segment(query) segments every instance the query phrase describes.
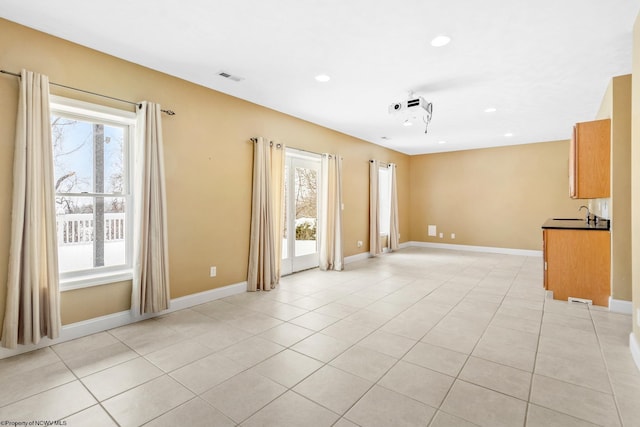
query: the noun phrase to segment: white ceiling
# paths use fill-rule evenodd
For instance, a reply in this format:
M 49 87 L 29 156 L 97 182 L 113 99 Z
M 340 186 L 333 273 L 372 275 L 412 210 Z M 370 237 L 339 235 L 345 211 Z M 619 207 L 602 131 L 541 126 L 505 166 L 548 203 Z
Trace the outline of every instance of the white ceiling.
M 0 16 L 25 25 L 92 48 L 407 154 L 417 154 L 567 139 L 573 122 L 593 120 L 611 77 L 631 73 L 632 26 L 640 8 L 640 0 L 230 0 L 115 0 L 96 2 L 84 0 L 1 0 Z M 407 99 L 410 91 L 433 103 L 433 118 L 426 134 L 421 126 L 402 127 L 398 118 L 388 114 L 389 104 Z M 444 33 L 452 38 L 450 45 L 436 49 L 430 45 L 431 38 Z M 221 70 L 245 78 L 237 83 L 217 76 Z M 324 72 L 332 77 L 328 83 L 317 83 L 313 77 Z M 483 112 L 488 106 L 498 109 L 493 113 Z

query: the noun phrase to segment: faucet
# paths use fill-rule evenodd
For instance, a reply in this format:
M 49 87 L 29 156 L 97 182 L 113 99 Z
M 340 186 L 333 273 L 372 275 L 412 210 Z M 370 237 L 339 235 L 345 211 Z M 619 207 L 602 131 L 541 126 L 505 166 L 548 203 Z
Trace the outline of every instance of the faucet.
M 587 212 L 586 217 L 586 221 L 588 224 L 591 220 L 591 214 L 589 209 L 588 206 L 583 205 L 581 206 L 580 206 L 578 210 L 581 211 L 583 208 L 586 209 Z

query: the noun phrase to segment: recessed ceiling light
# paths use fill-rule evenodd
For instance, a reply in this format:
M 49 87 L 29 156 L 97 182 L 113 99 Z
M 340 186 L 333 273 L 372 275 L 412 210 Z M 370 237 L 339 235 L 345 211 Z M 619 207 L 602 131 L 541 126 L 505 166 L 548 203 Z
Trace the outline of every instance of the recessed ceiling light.
M 444 144 L 447 142 L 443 140 L 436 142 L 439 144 Z
M 489 107 L 484 110 L 484 112 L 488 113 L 492 113 L 497 111 L 497 109 L 493 107 Z
M 438 36 L 433 39 L 432 38 L 431 44 L 432 46 L 437 47 L 441 47 L 446 45 L 450 43 L 451 39 L 451 38 L 445 35 L 438 35 Z
M 315 80 L 319 82 L 327 82 L 330 80 L 330 76 L 329 76 L 325 74 L 320 74 L 316 76 L 315 75 Z
M 513 133 L 507 132 L 509 133 L 505 133 L 504 136 L 507 137 L 512 137 L 513 135 Z

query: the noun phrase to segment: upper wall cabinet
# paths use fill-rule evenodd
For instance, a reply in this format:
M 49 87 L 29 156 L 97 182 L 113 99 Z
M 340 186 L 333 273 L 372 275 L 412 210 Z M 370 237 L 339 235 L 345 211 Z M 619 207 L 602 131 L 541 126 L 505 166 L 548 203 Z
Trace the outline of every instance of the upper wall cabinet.
M 583 199 L 606 198 L 610 197 L 610 163 L 611 119 L 609 119 L 578 123 L 574 126 L 570 149 L 570 164 L 569 168 L 570 196 L 577 199 Z

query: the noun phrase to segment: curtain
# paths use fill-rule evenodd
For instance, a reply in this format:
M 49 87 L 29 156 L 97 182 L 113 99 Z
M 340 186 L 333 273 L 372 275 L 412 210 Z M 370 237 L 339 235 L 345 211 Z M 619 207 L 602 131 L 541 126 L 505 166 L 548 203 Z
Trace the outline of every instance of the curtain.
M 55 197 L 50 115 L 49 110 L 49 77 L 22 69 L 21 73 L 14 154 L 11 233 L 5 313 L 2 334 L 2 346 L 15 349 L 18 344 L 37 344 L 42 337 L 57 338 L 61 329 L 55 209 Z
M 344 266 L 344 261 L 342 235 L 342 202 L 341 159 L 337 156 L 327 154 L 323 154 L 321 162 L 321 187 L 319 221 L 319 266 L 321 270 L 342 270 Z
M 397 250 L 399 247 L 399 229 L 398 206 L 396 171 L 397 168 L 395 164 L 391 163 L 389 164 L 390 174 L 390 185 L 391 189 L 390 202 L 390 229 L 388 245 L 391 250 Z
M 370 237 L 370 248 L 369 252 L 373 257 L 381 253 L 380 229 L 379 208 L 379 174 L 380 162 L 376 160 L 371 160 L 370 163 Z
M 280 144 L 274 145 L 261 137 L 254 140 L 253 181 L 250 244 L 247 284 L 248 291 L 267 291 L 275 288 L 280 278 L 280 267 L 282 254 L 283 204 L 283 181 L 285 154 L 284 146 Z
M 155 313 L 169 308 L 170 296 L 168 253 L 168 239 L 163 144 L 160 105 L 145 101 L 141 103 L 137 113 L 137 127 L 138 137 L 136 143 L 135 166 L 136 180 L 136 205 L 134 209 L 134 246 L 134 289 L 132 295 L 132 307 L 141 315 L 147 313 Z

